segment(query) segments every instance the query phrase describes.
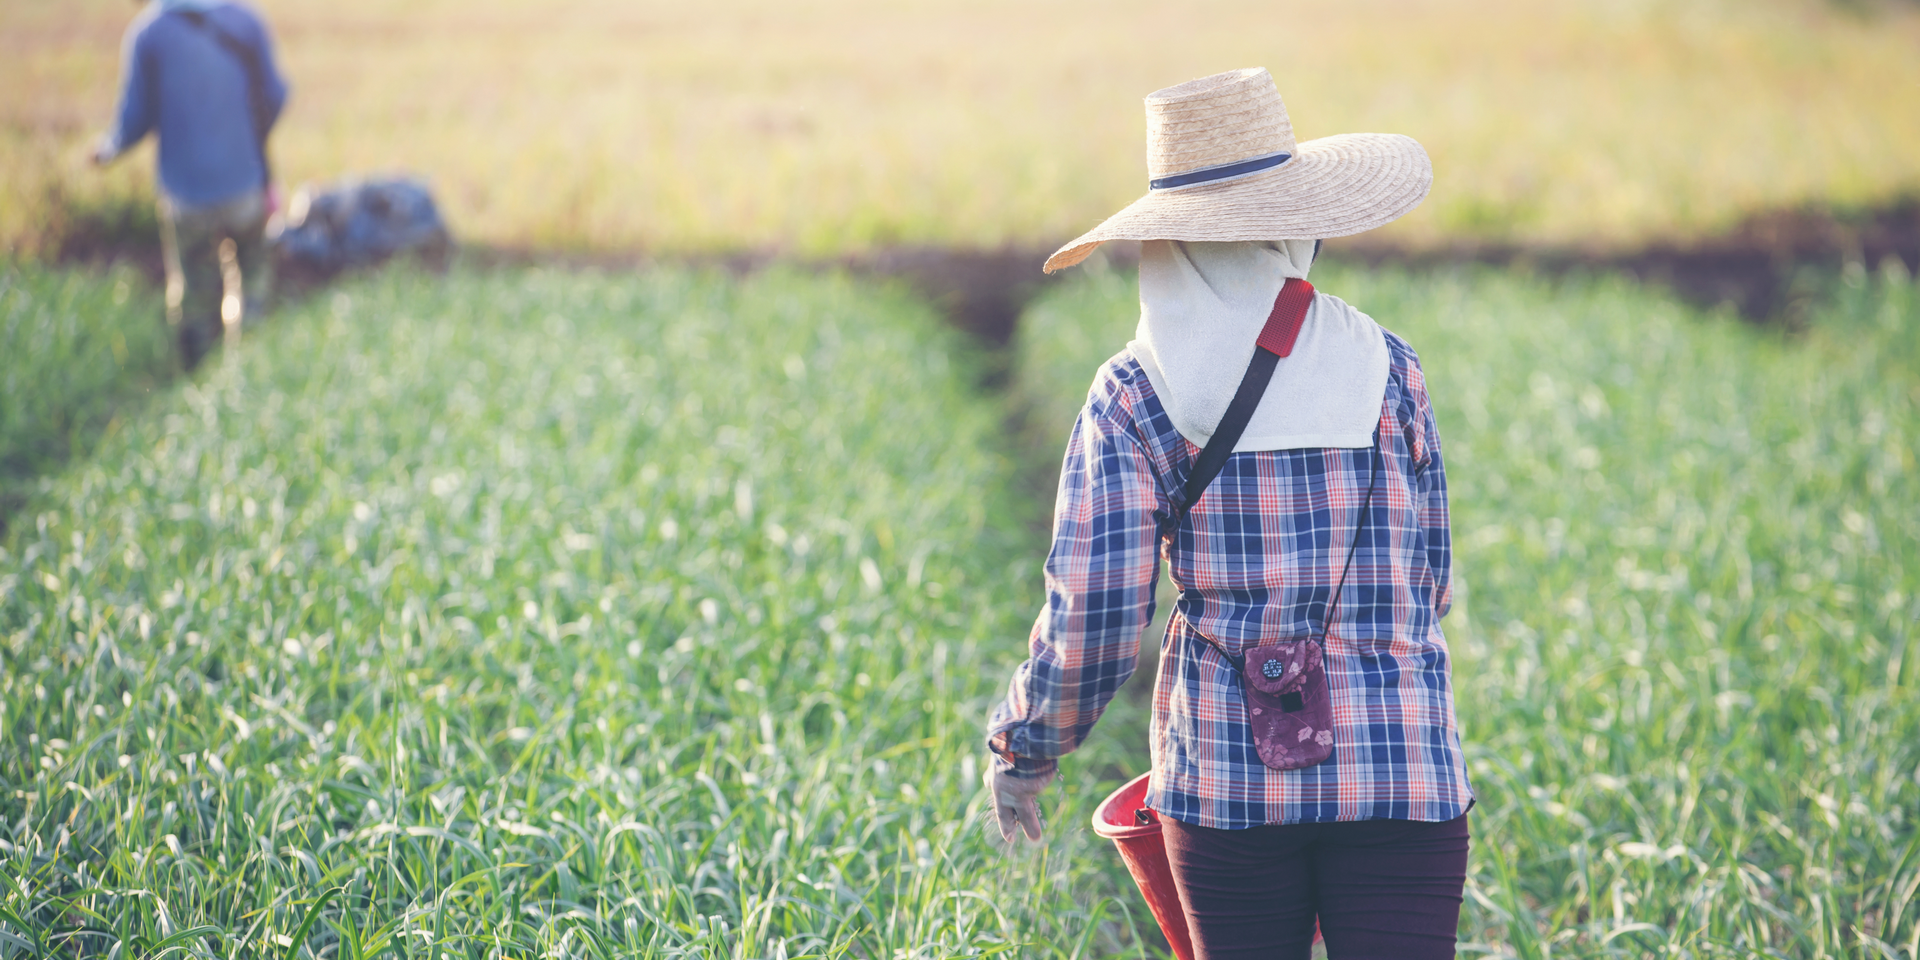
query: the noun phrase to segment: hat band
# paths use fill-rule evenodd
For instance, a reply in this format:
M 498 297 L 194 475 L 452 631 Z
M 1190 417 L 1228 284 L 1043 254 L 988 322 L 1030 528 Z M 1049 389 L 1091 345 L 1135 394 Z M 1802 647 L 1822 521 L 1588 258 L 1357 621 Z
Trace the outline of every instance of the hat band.
M 1150 180 L 1150 190 L 1157 191 L 1181 188 L 1243 177 L 1279 166 L 1291 159 L 1291 153 L 1280 152 L 1231 163 L 1204 168 Z

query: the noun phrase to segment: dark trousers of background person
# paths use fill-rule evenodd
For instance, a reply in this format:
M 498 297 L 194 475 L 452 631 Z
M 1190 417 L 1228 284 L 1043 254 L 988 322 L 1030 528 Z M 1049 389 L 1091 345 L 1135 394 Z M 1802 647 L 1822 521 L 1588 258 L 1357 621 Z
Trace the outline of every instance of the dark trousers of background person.
M 167 280 L 167 320 L 174 331 L 184 367 L 193 369 L 230 326 L 236 330 L 244 318 L 257 318 L 271 292 L 271 266 L 264 234 L 267 214 L 264 192 L 250 191 L 235 199 L 206 207 L 187 207 L 163 197 L 158 207 Z M 236 281 L 229 292 L 229 280 Z
M 1307 960 L 1317 917 L 1331 960 L 1386 958 L 1409 960 L 1453 957 L 1469 848 L 1468 817 L 1442 822 L 1387 820 L 1264 826 L 1241 830 L 1211 829 L 1162 818 L 1165 843 L 1199 960 L 1246 958 Z

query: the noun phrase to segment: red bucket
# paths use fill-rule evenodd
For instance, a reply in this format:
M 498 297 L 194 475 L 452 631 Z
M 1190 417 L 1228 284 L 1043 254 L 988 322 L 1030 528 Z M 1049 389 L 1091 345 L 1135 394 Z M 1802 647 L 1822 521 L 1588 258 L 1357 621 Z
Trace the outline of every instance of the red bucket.
M 1191 960 L 1194 956 L 1190 937 L 1164 845 L 1158 816 L 1144 805 L 1150 774 L 1142 774 L 1117 790 L 1100 805 L 1093 816 L 1093 826 L 1097 835 L 1114 840 L 1129 871 L 1133 876 L 1178 960 Z
M 1115 791 L 1094 811 L 1093 826 L 1096 834 L 1113 840 L 1173 950 L 1178 960 L 1192 960 L 1194 955 L 1190 935 L 1170 868 L 1158 815 L 1144 804 L 1151 774 L 1142 774 Z M 1318 942 L 1322 939 L 1316 924 L 1314 940 Z

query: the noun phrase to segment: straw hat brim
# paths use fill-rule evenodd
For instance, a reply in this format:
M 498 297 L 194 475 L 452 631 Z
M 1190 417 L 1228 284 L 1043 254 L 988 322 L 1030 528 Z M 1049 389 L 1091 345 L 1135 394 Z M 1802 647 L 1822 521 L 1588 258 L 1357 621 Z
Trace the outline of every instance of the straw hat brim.
M 1357 234 L 1386 224 L 1415 209 L 1432 186 L 1432 164 L 1418 141 L 1402 135 L 1361 133 L 1336 135 L 1300 143 L 1293 158 L 1277 168 L 1240 179 L 1182 189 L 1148 193 L 1053 254 L 1043 266 L 1047 274 L 1078 264 L 1107 240 L 1148 240 L 1239 241 L 1332 238 Z

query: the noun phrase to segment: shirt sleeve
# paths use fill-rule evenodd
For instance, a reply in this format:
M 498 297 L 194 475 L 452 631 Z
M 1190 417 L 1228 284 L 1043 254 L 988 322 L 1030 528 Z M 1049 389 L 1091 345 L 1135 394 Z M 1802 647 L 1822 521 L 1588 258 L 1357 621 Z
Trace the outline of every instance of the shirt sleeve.
M 143 20 L 129 30 L 123 43 L 121 92 L 115 127 L 107 138 L 114 156 L 126 152 L 152 131 L 157 119 L 157 97 L 149 50 L 142 40 L 145 34 Z
M 1124 425 L 1099 412 L 1100 405 L 1090 402 L 1082 411 L 1068 442 L 1055 509 L 1053 541 L 1045 566 L 1046 602 L 1030 633 L 1030 657 L 1016 670 L 1005 699 L 992 712 L 987 738 L 998 769 L 1020 776 L 1043 776 L 1055 770 L 1057 758 L 1078 748 L 1137 663 L 1141 633 L 1152 620 L 1159 564 L 1156 511 L 1164 513 L 1167 505 L 1148 456 Z
M 1412 384 L 1417 420 L 1415 431 L 1420 449 L 1416 451 L 1415 479 L 1420 505 L 1419 523 L 1433 580 L 1432 602 L 1436 621 L 1445 617 L 1450 610 L 1452 597 L 1450 517 L 1447 486 L 1439 432 L 1423 377 L 1415 360 L 1414 367 L 1416 375 Z

